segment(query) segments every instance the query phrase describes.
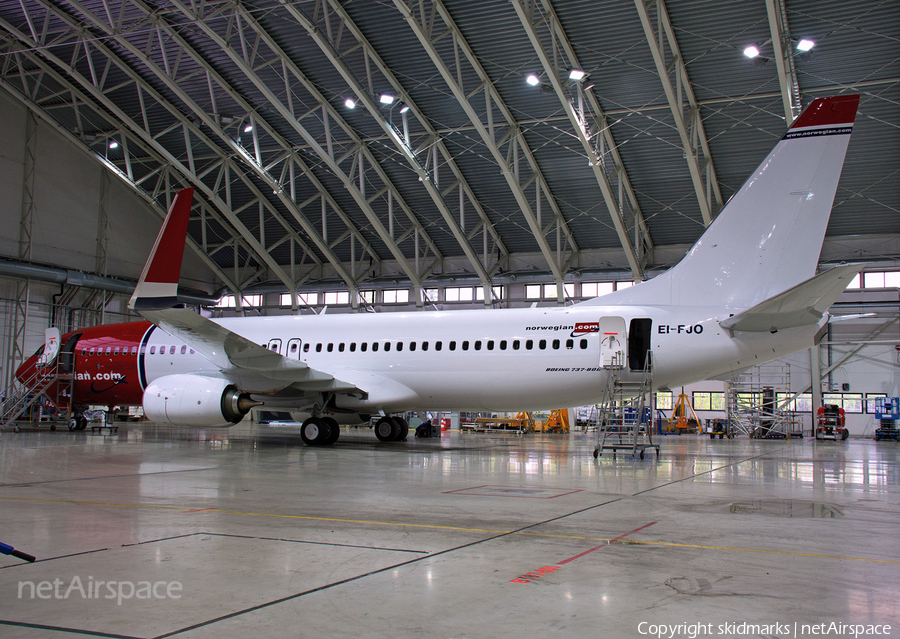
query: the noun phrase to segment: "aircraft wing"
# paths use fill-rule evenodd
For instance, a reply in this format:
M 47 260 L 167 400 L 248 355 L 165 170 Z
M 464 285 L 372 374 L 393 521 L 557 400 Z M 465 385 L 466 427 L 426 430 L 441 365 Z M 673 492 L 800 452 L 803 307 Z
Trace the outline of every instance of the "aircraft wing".
M 720 326 L 730 331 L 763 332 L 773 332 L 794 327 L 816 324 L 821 320 L 825 313 L 845 289 L 850 282 L 862 269 L 862 265 L 843 265 L 828 270 L 751 308 L 719 322 Z
M 299 390 L 308 391 L 361 392 L 355 385 L 338 380 L 331 374 L 311 368 L 305 362 L 289 359 L 223 327 L 213 321 L 185 308 L 172 308 L 159 310 L 143 310 L 141 315 L 171 335 L 177 338 L 218 366 L 226 374 L 270 380 L 273 388 L 281 388 L 289 385 Z
M 187 188 L 178 192 L 174 198 L 139 281 L 129 302 L 129 308 L 138 312 L 146 319 L 180 340 L 215 364 L 229 377 L 249 380 L 253 391 L 260 392 L 279 390 L 290 387 L 298 391 L 330 391 L 365 395 L 365 391 L 335 378 L 329 373 L 313 369 L 303 362 L 289 359 L 227 329 L 207 318 L 184 308 L 171 308 L 175 302 L 194 188 Z

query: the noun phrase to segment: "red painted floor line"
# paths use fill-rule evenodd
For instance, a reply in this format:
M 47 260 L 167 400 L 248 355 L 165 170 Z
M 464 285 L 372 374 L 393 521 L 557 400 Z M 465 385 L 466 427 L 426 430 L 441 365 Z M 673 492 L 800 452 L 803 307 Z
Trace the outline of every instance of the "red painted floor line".
M 620 536 L 610 540 L 603 544 L 590 549 L 579 554 L 559 562 L 557 562 L 557 565 L 563 565 L 573 561 L 595 551 L 606 547 L 617 541 L 618 541 L 635 533 L 653 525 L 658 522 L 651 522 Z

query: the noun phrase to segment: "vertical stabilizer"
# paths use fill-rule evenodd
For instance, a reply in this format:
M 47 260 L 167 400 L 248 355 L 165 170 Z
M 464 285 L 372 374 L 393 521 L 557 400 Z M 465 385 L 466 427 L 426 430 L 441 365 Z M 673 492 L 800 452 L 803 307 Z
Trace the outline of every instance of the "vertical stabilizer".
M 194 189 L 190 187 L 178 191 L 170 207 L 134 292 L 128 304 L 129 309 L 138 310 L 149 308 L 166 308 L 175 305 L 177 298 L 177 292 Z
M 606 298 L 598 298 L 598 303 L 629 304 L 668 304 L 724 307 L 730 309 L 746 309 L 787 290 L 814 276 L 859 102 L 859 95 L 846 95 L 815 100 L 797 119 L 768 156 L 727 204 L 681 262 L 666 273 L 654 279 Z

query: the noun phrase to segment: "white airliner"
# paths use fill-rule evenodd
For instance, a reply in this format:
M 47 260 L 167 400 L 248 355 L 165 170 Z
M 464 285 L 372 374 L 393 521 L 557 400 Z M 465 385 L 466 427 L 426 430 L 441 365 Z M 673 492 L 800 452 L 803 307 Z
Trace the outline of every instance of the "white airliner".
M 858 94 L 814 100 L 677 266 L 650 281 L 572 306 L 552 308 L 241 318 L 210 320 L 182 307 L 173 309 L 193 189 L 178 192 L 129 305 L 150 322 L 98 327 L 62 336 L 63 350 L 74 354 L 76 403 L 142 403 L 149 420 L 180 425 L 211 426 L 236 424 L 255 406 L 310 415 L 301 426 L 301 437 L 309 445 L 332 444 L 339 436 L 338 422 L 383 413 L 374 430 L 381 441 L 405 438 L 406 423 L 393 414 L 416 410 L 516 411 L 597 403 L 613 369 L 624 380 L 639 380 L 649 356 L 655 387 L 671 387 L 730 374 L 809 347 L 828 319 L 826 312 L 861 267 L 839 266 L 816 275 L 819 255 L 859 101 Z

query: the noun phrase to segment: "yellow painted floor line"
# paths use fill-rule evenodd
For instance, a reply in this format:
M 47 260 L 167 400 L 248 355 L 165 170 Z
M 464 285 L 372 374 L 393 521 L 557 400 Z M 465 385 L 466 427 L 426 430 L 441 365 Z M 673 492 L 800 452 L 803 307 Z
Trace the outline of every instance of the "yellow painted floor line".
M 83 505 L 89 505 L 199 512 L 248 516 L 296 519 L 314 521 L 417 528 L 496 534 L 508 534 L 513 531 L 446 526 L 431 524 L 418 524 L 399 522 L 385 522 L 369 520 L 359 520 L 270 513 L 261 513 L 214 509 L 197 511 L 187 507 L 141 504 L 129 504 L 91 501 L 43 499 L 20 497 L 0 497 L 0 500 Z M 655 541 L 643 541 L 630 539 L 614 542 L 618 544 L 650 545 L 736 552 L 746 552 L 794 556 L 824 559 L 859 561 L 900 565 L 900 561 L 894 560 L 830 555 L 773 550 L 739 548 Z M 611 541 L 607 538 L 537 533 L 532 531 L 524 531 L 513 534 L 527 536 L 585 541 Z

